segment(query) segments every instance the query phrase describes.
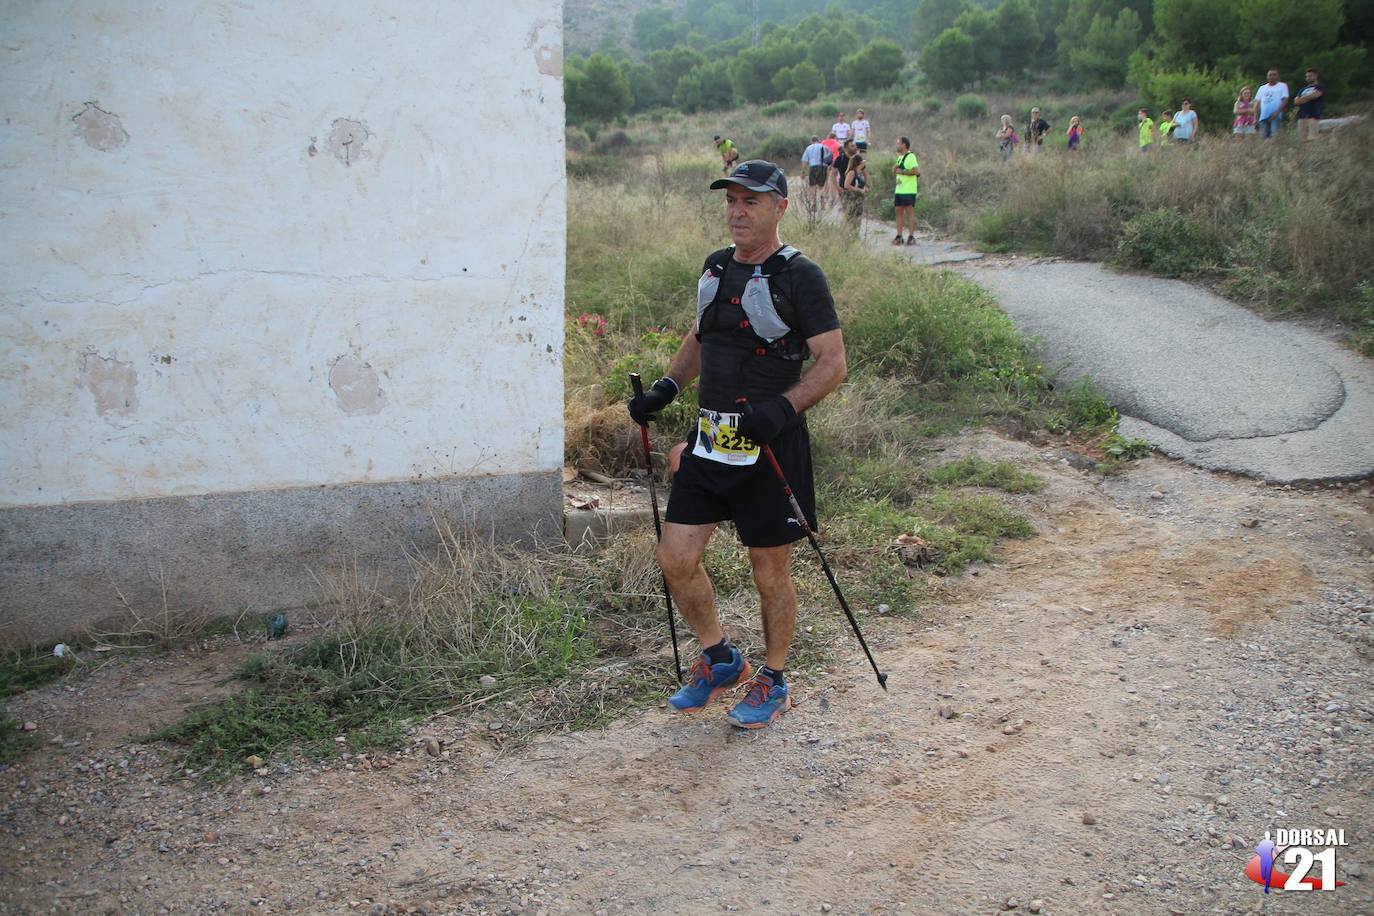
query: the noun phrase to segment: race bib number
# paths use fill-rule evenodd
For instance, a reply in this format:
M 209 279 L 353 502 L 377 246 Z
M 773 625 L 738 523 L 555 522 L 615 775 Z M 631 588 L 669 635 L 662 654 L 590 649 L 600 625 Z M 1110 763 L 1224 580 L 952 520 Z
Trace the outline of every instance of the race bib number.
M 739 435 L 736 427 L 741 415 L 737 413 L 725 413 L 700 409 L 698 433 L 692 453 L 698 457 L 728 465 L 747 466 L 755 464 L 760 454 L 760 447 L 750 440 Z

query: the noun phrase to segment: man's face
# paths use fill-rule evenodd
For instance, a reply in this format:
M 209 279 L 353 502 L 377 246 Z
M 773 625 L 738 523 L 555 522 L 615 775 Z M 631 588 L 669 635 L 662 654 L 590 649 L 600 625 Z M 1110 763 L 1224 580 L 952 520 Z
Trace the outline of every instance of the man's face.
M 909 151 L 909 146 L 905 143 L 899 140 L 896 145 L 896 149 L 899 153 L 904 154 Z
M 857 151 L 857 147 L 855 141 L 851 140 L 847 140 L 844 145 L 844 149 L 846 153 L 851 155 Z
M 726 217 L 732 240 L 738 247 L 748 249 L 767 243 L 773 237 L 787 207 L 788 199 L 772 192 L 755 192 L 738 185 L 733 185 L 726 190 Z
M 1268 84 L 1273 85 L 1278 81 L 1279 74 L 1277 70 L 1269 70 L 1267 76 Z
M 1037 120 L 1040 118 L 1040 109 L 1032 109 L 1031 114 L 1032 119 Z
M 846 117 L 846 113 L 842 111 L 838 113 L 837 118 L 840 121 L 844 121 Z
M 1309 84 L 1316 84 L 1318 76 L 1316 72 L 1310 70 L 1306 72 L 1306 82 Z

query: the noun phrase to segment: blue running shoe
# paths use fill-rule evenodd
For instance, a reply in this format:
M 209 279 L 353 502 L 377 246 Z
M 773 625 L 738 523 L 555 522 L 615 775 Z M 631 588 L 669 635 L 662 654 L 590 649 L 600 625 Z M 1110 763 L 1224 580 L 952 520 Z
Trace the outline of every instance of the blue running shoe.
M 792 707 L 787 685 L 775 685 L 767 673 L 760 671 L 749 682 L 747 695 L 726 716 L 734 726 L 750 729 L 760 729 L 766 727 Z
M 729 662 L 712 665 L 704 654 L 695 661 L 688 674 L 687 683 L 669 698 L 668 702 L 674 710 L 682 712 L 693 712 L 704 708 L 724 691 L 735 686 L 750 675 L 750 665 L 737 648 L 731 646 L 731 658 Z

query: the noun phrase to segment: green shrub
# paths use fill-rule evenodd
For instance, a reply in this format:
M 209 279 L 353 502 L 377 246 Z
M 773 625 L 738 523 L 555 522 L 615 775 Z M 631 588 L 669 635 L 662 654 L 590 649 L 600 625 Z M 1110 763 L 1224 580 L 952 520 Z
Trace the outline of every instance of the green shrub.
M 943 106 L 943 100 L 933 96 L 927 98 L 923 101 L 922 106 L 928 113 L 935 113 L 940 111 Z
M 1223 248 L 1214 226 L 1198 216 L 1186 215 L 1173 208 L 1162 208 L 1139 214 L 1124 222 L 1115 262 L 1124 267 L 1147 270 L 1161 276 L 1176 277 L 1197 273 L 1213 267 L 1223 259 Z
M 832 102 L 824 101 L 810 105 L 804 110 L 804 114 L 810 117 L 829 118 L 833 118 L 837 116 L 840 110 L 839 106 Z
M 802 153 L 810 142 L 808 137 L 800 135 L 773 134 L 768 137 L 759 148 L 756 157 L 781 165 L 788 172 L 794 171 Z
M 618 129 L 602 135 L 594 144 L 594 150 L 597 154 L 606 155 L 622 155 L 630 149 L 634 144 L 628 133 L 622 129 Z
M 629 377 L 630 373 L 652 371 L 656 376 L 667 371 L 669 362 L 682 343 L 682 335 L 674 332 L 649 331 L 641 336 L 639 347 L 636 351 L 623 355 L 612 365 L 603 382 L 606 398 L 612 403 L 630 400 L 633 393 Z M 660 428 L 684 428 L 693 411 L 689 409 L 688 398 L 679 398 L 658 414 Z M 652 379 L 644 382 L 646 388 Z
M 1038 369 L 1021 336 L 990 294 L 971 282 L 948 273 L 932 273 L 900 268 L 889 270 L 884 282 L 874 283 L 844 322 L 847 349 L 851 364 L 867 372 L 894 373 L 920 381 L 964 382 L 1031 390 L 1039 388 Z
M 981 95 L 966 93 L 958 96 L 955 102 L 955 108 L 959 117 L 966 120 L 975 120 L 986 116 L 988 110 L 986 101 Z
M 766 117 L 776 117 L 791 114 L 797 112 L 800 108 L 800 104 L 793 100 L 784 100 L 764 107 L 759 112 Z
M 592 142 L 585 129 L 579 126 L 570 125 L 565 128 L 565 143 L 567 151 L 582 153 L 589 150 Z

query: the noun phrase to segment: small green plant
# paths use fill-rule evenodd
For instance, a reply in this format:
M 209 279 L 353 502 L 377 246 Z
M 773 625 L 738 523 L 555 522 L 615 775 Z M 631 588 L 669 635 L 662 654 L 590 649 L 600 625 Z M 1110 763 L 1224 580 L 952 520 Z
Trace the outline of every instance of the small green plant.
M 11 717 L 0 715 L 0 765 L 12 763 L 20 759 L 37 746 L 38 742 L 35 734 L 23 730 L 23 723 Z
M 819 102 L 808 106 L 803 113 L 809 117 L 832 118 L 837 116 L 839 112 L 839 106 L 832 102 Z
M 1152 450 L 1149 442 L 1142 438 L 1125 438 L 1114 430 L 1104 442 L 1102 447 L 1109 460 L 1116 462 L 1139 459 L 1148 456 Z
M 1051 416 L 1048 425 L 1052 430 L 1061 431 L 1093 432 L 1115 427 L 1119 417 L 1105 395 L 1088 376 L 1082 376 L 1074 381 L 1063 394 L 1062 408 Z
M 943 106 L 943 101 L 936 97 L 927 97 L 923 102 L 923 106 L 924 110 L 932 114 L 940 111 Z
M 966 93 L 958 96 L 955 102 L 956 115 L 965 120 L 976 120 L 987 115 L 987 102 L 981 95 Z
M 76 664 L 74 657 L 69 654 L 59 657 L 53 655 L 51 650 L 29 649 L 11 649 L 0 654 L 0 700 L 57 680 L 75 668 Z
M 1022 470 L 1007 460 L 992 462 L 977 456 L 968 456 L 962 459 L 942 465 L 928 472 L 928 478 L 932 484 L 951 487 L 976 486 L 996 488 L 1011 493 L 1023 493 L 1038 492 L 1044 488 L 1044 480 L 1036 475 Z

